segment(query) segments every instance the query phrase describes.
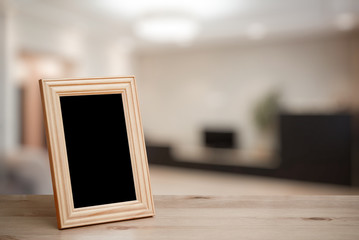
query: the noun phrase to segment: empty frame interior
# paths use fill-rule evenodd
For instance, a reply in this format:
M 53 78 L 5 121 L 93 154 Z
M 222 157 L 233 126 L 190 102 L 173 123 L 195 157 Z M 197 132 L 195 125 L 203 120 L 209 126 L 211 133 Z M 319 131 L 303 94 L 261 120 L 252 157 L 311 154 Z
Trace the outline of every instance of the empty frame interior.
M 149 178 L 148 165 L 136 88 L 134 77 L 112 77 L 108 78 L 62 79 L 40 80 L 40 87 L 44 113 L 55 202 L 59 229 L 115 221 L 154 216 L 154 207 Z
M 136 196 L 133 178 L 127 133 L 121 93 L 120 94 L 92 95 L 68 96 L 61 96 L 60 100 L 67 154 L 71 183 L 74 206 L 76 208 L 128 201 L 136 200 Z

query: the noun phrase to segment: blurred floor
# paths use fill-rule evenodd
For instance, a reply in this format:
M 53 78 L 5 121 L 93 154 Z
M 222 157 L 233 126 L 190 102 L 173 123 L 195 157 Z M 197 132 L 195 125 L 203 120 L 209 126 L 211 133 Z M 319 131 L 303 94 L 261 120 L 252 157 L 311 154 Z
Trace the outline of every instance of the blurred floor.
M 197 170 L 168 167 L 156 165 L 150 165 L 150 170 L 153 195 L 198 195 L 284 195 L 354 195 L 359 194 L 359 188 L 355 188 L 347 186 L 313 183 L 262 177 L 245 175 L 238 175 L 234 174 L 213 172 Z

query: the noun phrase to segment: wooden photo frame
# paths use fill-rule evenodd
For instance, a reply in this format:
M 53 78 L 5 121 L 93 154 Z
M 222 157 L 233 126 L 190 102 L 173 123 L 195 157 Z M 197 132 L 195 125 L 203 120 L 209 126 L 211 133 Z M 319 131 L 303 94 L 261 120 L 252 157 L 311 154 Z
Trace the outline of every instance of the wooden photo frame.
M 138 100 L 135 78 L 131 76 L 129 77 L 90 78 L 76 79 L 49 79 L 39 80 L 46 130 L 47 143 L 48 147 L 58 225 L 58 229 L 108 222 L 154 216 L 154 207 L 149 178 L 149 172 Z

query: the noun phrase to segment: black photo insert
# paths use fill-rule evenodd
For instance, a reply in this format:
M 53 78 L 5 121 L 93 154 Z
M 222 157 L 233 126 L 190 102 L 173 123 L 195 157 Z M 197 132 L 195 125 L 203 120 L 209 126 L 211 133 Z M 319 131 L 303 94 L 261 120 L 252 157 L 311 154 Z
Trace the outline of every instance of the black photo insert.
M 122 94 L 110 94 L 106 95 L 61 96 L 60 100 L 66 145 L 74 207 L 77 208 L 107 204 L 136 200 L 136 196 L 130 155 L 122 97 Z

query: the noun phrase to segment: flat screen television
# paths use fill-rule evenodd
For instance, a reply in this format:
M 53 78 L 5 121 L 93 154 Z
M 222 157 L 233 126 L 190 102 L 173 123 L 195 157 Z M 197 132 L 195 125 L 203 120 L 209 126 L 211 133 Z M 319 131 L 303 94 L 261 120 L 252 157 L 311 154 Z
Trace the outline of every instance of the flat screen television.
M 236 140 L 236 134 L 234 131 L 230 130 L 224 130 L 226 131 L 221 130 L 209 129 L 205 129 L 203 132 L 203 136 L 204 144 L 206 147 L 217 148 L 235 148 L 237 147 Z

